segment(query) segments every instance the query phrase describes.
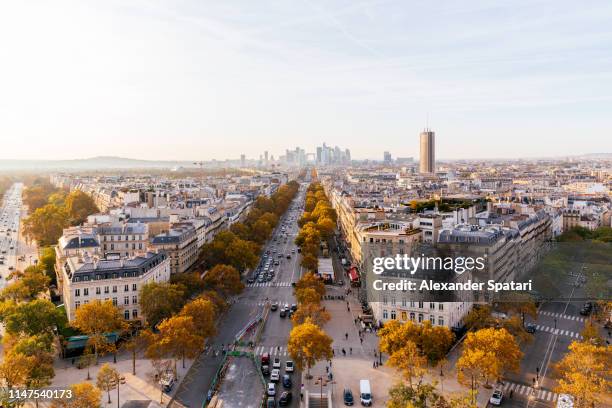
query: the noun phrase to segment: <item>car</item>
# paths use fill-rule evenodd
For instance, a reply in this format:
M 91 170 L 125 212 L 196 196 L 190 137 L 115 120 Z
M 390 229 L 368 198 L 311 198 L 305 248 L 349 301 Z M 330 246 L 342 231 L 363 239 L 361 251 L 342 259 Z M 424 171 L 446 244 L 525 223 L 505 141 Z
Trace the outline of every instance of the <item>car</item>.
M 287 406 L 291 403 L 292 399 L 292 393 L 289 391 L 284 391 L 281 395 L 279 399 L 278 404 L 280 406 Z
M 271 306 L 271 311 L 275 311 L 278 310 L 278 304 L 276 303 L 272 303 Z
M 282 378 L 282 384 L 284 388 L 286 388 L 290 389 L 292 385 L 292 381 L 290 376 L 288 374 L 284 374 Z
M 500 389 L 496 389 L 491 396 L 489 401 L 492 405 L 496 405 L 497 406 L 501 405 L 503 398 L 503 391 Z
M 287 315 L 287 313 L 285 309 L 281 309 L 280 313 L 279 311 L 279 315 L 281 318 L 285 318 Z
M 584 316 L 588 316 L 591 312 L 592 308 L 587 302 L 582 308 L 579 313 Z
M 276 369 L 278 368 L 271 370 L 270 379 L 270 381 L 274 382 L 278 382 L 280 379 L 280 369 Z
M 296 311 L 297 311 L 298 306 L 296 305 L 298 304 L 292 304 L 291 307 L 291 311 L 295 312 Z
M 343 394 L 343 401 L 345 406 L 353 406 L 354 402 L 354 400 L 352 392 L 350 389 L 344 389 Z
M 268 382 L 267 391 L 267 395 L 270 396 L 275 396 L 276 394 L 275 383 L 271 383 L 273 382 L 269 383 Z
M 286 257 L 286 259 L 291 259 L 291 255 L 289 253 Z
M 275 408 L 276 406 L 276 402 L 274 398 L 275 397 L 268 397 L 267 399 L 267 403 L 266 407 L 269 408 Z
M 279 357 L 275 357 L 273 363 L 273 368 L 278 369 L 282 368 L 281 367 L 281 362 Z
M 269 353 L 263 353 L 261 357 L 261 364 L 264 365 L 269 365 L 270 360 L 270 356 Z
M 247 281 L 248 284 L 251 284 L 255 282 L 255 279 L 251 278 L 250 277 Z
M 287 360 L 285 364 L 285 372 L 290 373 L 294 371 L 294 362 L 290 360 Z
M 269 375 L 270 375 L 270 370 L 268 365 L 262 365 L 261 368 L 262 375 L 266 376 Z
M 536 331 L 536 325 L 532 323 L 526 323 L 525 325 L 525 329 L 527 333 L 529 333 L 534 334 Z

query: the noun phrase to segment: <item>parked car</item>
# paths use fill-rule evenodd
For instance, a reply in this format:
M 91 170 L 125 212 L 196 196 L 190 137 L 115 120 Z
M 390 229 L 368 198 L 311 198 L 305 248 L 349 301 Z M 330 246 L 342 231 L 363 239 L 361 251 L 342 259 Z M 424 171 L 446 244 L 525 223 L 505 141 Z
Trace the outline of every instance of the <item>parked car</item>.
M 350 389 L 344 389 L 343 394 L 343 399 L 344 405 L 349 406 L 353 406 L 354 402 L 353 394 L 352 393 Z
M 281 395 L 279 399 L 278 404 L 280 406 L 287 406 L 291 403 L 292 397 L 292 393 L 289 391 L 284 391 Z
M 265 376 L 270 375 L 270 370 L 268 365 L 262 365 L 261 367 L 262 375 L 264 375 Z
M 532 323 L 527 323 L 526 322 L 525 327 L 526 332 L 533 334 L 536 332 L 536 325 Z
M 503 391 L 500 389 L 496 389 L 491 396 L 489 401 L 492 405 L 496 405 L 497 406 L 501 405 L 503 398 Z

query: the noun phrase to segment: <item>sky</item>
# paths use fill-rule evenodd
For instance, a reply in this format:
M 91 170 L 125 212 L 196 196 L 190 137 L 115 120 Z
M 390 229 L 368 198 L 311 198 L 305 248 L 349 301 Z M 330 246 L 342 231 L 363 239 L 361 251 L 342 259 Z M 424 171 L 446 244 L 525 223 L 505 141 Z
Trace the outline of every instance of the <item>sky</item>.
M 437 157 L 450 159 L 547 157 L 612 151 L 612 1 L 519 0 L 511 1 L 245 0 L 115 0 L 35 1 L 5 0 L 0 3 L 0 159 L 71 159 L 105 155 L 156 160 L 203 160 L 246 157 L 257 158 L 265 149 L 276 156 L 297 145 L 312 153 L 321 142 L 351 149 L 353 158 L 379 158 L 387 149 L 394 157 L 419 156 L 418 134 L 426 125 L 436 131 Z

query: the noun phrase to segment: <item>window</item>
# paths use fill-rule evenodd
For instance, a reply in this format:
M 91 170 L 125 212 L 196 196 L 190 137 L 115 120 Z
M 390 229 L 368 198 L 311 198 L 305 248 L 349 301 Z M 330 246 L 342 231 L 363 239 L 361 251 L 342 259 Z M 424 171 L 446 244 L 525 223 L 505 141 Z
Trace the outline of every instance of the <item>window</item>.
M 420 313 L 418 315 L 418 322 L 421 323 L 422 323 L 423 319 L 423 315 L 424 314 Z
M 383 319 L 388 319 L 388 312 L 387 310 L 383 310 Z
M 137 298 L 137 296 L 135 295 L 133 296 L 132 297 L 132 304 L 136 304 L 138 303 Z
M 407 306 L 407 302 L 405 298 L 403 298 L 401 302 L 402 307 L 406 307 Z
M 407 319 L 407 313 L 404 311 L 401 312 L 401 317 L 402 321 L 406 321 Z
M 438 325 L 443 326 L 444 326 L 444 321 L 443 317 L 438 317 Z
M 393 296 L 393 298 L 391 298 L 391 305 L 394 306 L 396 305 L 396 300 Z
M 433 309 L 431 310 L 435 309 L 435 304 L 434 302 L 430 302 L 430 309 Z
M 387 305 L 386 304 L 388 303 L 388 300 L 386 296 L 384 296 L 383 299 L 383 304 Z
M 89 291 L 88 288 L 84 288 L 83 293 L 84 296 L 88 296 L 89 295 Z
M 125 310 L 124 313 L 124 319 L 128 320 L 130 316 L 130 314 L 129 310 Z
M 132 291 L 137 291 L 137 284 L 133 283 L 135 284 L 132 284 Z
M 117 286 L 116 285 L 112 287 L 112 292 L 115 293 L 117 292 Z
M 104 289 L 104 293 L 107 294 L 109 293 L 109 286 L 105 286 Z
M 421 300 L 418 304 L 418 306 L 421 310 L 424 306 L 424 305 L 422 301 Z
M 431 315 L 429 319 L 432 325 L 435 325 L 435 316 Z
M 140 250 L 142 249 L 142 243 L 138 243 L 140 244 L 138 245 Z
M 75 289 L 75 297 L 79 297 L 80 295 L 80 289 Z
M 129 305 L 129 296 L 125 296 L 124 299 L 124 305 Z
M 116 306 L 117 306 L 118 302 L 117 303 L 117 298 L 115 297 L 113 297 L 112 300 L 113 305 Z
M 101 293 L 101 289 L 100 287 L 96 287 L 96 295 L 100 295 Z
M 76 301 L 75 304 L 75 309 L 78 309 L 80 306 L 80 301 Z
M 129 285 L 126 284 L 124 287 L 124 291 L 126 292 L 129 291 Z
M 415 320 L 415 314 L 416 313 L 412 312 L 410 314 L 410 320 L 413 321 Z
M 396 312 L 397 311 L 393 310 L 391 312 L 391 319 L 394 319 L 395 321 L 396 317 Z
M 138 313 L 137 309 L 133 309 L 132 312 L 132 318 L 134 318 L 134 319 L 138 317 Z
M 114 244 L 110 244 L 110 249 L 113 250 L 114 250 Z
M 444 310 L 443 305 L 443 303 L 441 302 L 438 304 L 438 308 L 440 311 Z

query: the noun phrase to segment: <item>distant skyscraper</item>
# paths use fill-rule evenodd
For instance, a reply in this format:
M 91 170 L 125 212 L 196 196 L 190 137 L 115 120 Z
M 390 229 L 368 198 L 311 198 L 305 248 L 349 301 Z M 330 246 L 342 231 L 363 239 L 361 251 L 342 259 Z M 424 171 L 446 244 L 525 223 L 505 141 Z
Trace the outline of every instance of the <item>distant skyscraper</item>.
M 435 173 L 435 133 L 429 129 L 425 129 L 420 135 L 420 158 L 419 169 L 420 173 Z
M 246 163 L 246 159 L 245 154 L 242 154 L 240 157 L 241 167 L 245 167 Z
M 387 151 L 385 151 L 384 154 L 384 162 L 387 163 L 391 163 L 392 159 L 391 153 Z
M 267 166 L 269 159 L 269 155 L 268 151 L 264 151 L 264 157 L 265 163 Z

